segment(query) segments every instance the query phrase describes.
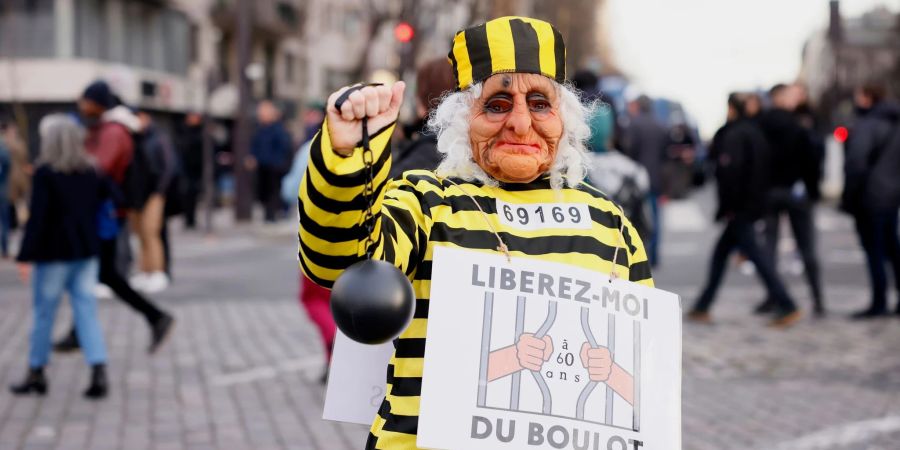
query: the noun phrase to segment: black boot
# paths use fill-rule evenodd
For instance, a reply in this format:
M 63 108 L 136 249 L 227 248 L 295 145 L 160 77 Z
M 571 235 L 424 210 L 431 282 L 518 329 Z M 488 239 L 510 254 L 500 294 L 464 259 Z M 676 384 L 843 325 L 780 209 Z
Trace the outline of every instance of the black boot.
M 81 348 L 80 347 L 74 326 L 73 326 L 68 334 L 62 339 L 54 344 L 53 347 L 54 351 L 61 353 L 65 353 L 77 351 Z
M 91 382 L 87 389 L 83 394 L 87 399 L 101 399 L 107 396 L 108 388 L 108 381 L 104 364 L 98 364 L 92 366 Z
M 148 353 L 155 354 L 160 349 L 167 339 L 173 329 L 175 322 L 174 317 L 164 312 L 161 317 L 151 323 L 151 343 L 148 349 Z
M 13 394 L 20 395 L 25 395 L 33 392 L 39 395 L 45 395 L 48 387 L 47 384 L 42 367 L 38 367 L 36 368 L 30 368 L 25 380 L 20 384 L 10 386 L 10 390 Z

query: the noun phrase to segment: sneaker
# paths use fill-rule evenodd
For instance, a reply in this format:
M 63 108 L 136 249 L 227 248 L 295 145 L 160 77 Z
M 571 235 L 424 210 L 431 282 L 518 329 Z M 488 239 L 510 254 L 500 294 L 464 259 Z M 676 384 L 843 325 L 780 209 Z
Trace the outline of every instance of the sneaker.
M 143 291 L 150 277 L 150 274 L 143 272 L 138 272 L 129 278 L 128 282 L 132 289 L 139 291 Z
M 155 354 L 163 345 L 170 335 L 175 323 L 175 318 L 168 314 L 164 313 L 164 315 L 154 322 L 151 326 L 151 344 L 148 349 L 148 353 Z
M 96 298 L 105 300 L 113 298 L 114 294 L 112 290 L 106 285 L 101 283 L 97 283 L 94 288 L 94 293 Z
M 154 272 L 148 275 L 143 285 L 142 291 L 149 294 L 161 292 L 168 288 L 170 282 L 168 276 L 163 272 Z
M 770 327 L 777 328 L 787 328 L 793 325 L 802 318 L 802 311 L 796 309 L 792 311 L 780 312 L 769 324 Z

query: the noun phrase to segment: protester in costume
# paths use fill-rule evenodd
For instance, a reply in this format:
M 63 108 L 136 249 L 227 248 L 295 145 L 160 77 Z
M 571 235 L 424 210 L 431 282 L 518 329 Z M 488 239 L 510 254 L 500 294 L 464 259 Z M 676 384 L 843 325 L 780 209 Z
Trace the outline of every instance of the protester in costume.
M 402 101 L 406 85 L 370 86 L 353 91 L 337 110 L 334 103 L 349 87 L 329 97 L 326 123 L 311 145 L 310 162 L 300 190 L 300 263 L 305 273 L 316 282 L 328 288 L 347 266 L 364 259 L 369 249 L 374 257 L 393 263 L 411 279 L 417 299 L 414 319 L 397 340 L 387 372 L 387 394 L 372 426 L 366 448 L 415 449 L 434 247 L 447 246 L 487 252 L 502 250 L 511 255 L 579 266 L 605 273 L 613 270 L 625 279 L 651 286 L 650 265 L 638 234 L 613 202 L 583 181 L 590 106 L 582 105 L 576 92 L 565 84 L 565 50 L 561 34 L 547 22 L 521 17 L 503 17 L 456 33 L 449 56 L 459 91 L 447 96 L 434 112 L 429 125 L 437 137 L 437 148 L 445 157 L 436 171 L 409 171 L 389 180 L 391 161 L 388 145 Z M 591 213 L 555 222 L 551 214 L 528 219 L 543 222 L 529 231 L 514 225 L 519 219 L 497 203 L 519 205 L 550 203 L 584 207 Z M 362 224 L 366 214 L 365 190 L 368 180 L 361 142 L 364 117 L 371 136 L 375 226 L 370 237 Z M 602 351 L 583 355 L 588 368 L 604 364 Z M 610 376 L 608 370 L 589 371 L 599 382 Z M 365 248 L 367 237 L 373 240 L 373 248 Z

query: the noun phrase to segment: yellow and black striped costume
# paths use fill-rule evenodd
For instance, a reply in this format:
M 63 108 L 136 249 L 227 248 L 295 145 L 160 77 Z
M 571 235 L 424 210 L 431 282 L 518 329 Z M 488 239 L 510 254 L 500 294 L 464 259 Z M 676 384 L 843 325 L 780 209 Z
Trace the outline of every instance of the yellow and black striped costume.
M 454 179 L 458 186 L 427 171 L 407 171 L 398 179 L 388 180 L 391 161 L 388 144 L 393 125 L 372 137 L 371 147 L 374 154 L 375 190 L 378 196 L 373 209 L 379 222 L 375 228 L 375 257 L 394 263 L 412 282 L 417 299 L 415 315 L 411 325 L 394 341 L 395 352 L 387 369 L 387 394 L 371 428 L 367 449 L 415 449 L 430 292 L 433 250 L 438 245 L 496 252 L 497 241 L 469 194 L 477 201 L 514 256 L 564 263 L 608 273 L 616 246 L 623 244 L 617 258 L 617 271 L 622 278 L 651 286 L 650 269 L 644 249 L 634 228 L 626 221 L 624 234 L 618 233 L 624 219 L 617 207 L 601 193 L 584 183 L 578 188 L 551 189 L 547 178 L 527 184 L 512 184 L 490 187 Z M 363 194 L 365 179 L 360 147 L 349 157 L 342 157 L 333 152 L 327 132 L 320 132 L 312 143 L 308 168 L 300 189 L 300 263 L 307 276 L 323 286 L 330 287 L 343 269 L 364 258 L 365 229 L 362 224 L 366 205 Z M 564 202 L 586 204 L 590 210 L 591 229 L 546 229 L 529 231 L 503 226 L 496 212 L 496 199 L 515 204 Z

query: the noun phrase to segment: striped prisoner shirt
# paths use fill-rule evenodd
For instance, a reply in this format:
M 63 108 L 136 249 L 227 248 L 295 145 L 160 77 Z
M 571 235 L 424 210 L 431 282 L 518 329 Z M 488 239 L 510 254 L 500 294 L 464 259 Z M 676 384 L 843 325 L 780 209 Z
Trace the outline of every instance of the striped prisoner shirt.
M 650 268 L 644 248 L 634 228 L 606 196 L 583 182 L 578 188 L 551 189 L 547 177 L 527 184 L 504 184 L 494 187 L 453 179 L 459 186 L 428 171 L 407 171 L 394 181 L 388 178 L 391 162 L 388 141 L 395 127 L 391 126 L 374 134 L 371 143 L 374 158 L 375 212 L 378 221 L 374 231 L 374 257 L 391 262 L 405 273 L 412 282 L 416 298 L 414 321 L 394 342 L 395 351 L 387 368 L 386 395 L 370 429 L 367 449 L 415 449 L 429 304 L 433 251 L 437 245 L 495 252 L 499 243 L 469 194 L 477 201 L 514 256 L 569 264 L 609 274 L 616 246 L 620 247 L 615 268 L 622 278 L 652 286 Z M 304 273 L 318 284 L 330 288 L 343 269 L 364 258 L 365 228 L 362 224 L 366 205 L 363 194 L 365 175 L 360 147 L 348 158 L 333 152 L 327 132 L 320 132 L 312 142 L 308 168 L 300 188 L 299 260 Z M 501 215 L 522 220 L 506 210 L 497 212 L 497 200 L 515 206 L 543 203 L 580 205 L 588 213 L 586 229 L 547 227 L 529 230 L 504 224 Z M 618 233 L 625 219 L 624 233 Z

